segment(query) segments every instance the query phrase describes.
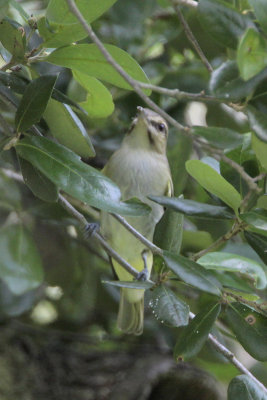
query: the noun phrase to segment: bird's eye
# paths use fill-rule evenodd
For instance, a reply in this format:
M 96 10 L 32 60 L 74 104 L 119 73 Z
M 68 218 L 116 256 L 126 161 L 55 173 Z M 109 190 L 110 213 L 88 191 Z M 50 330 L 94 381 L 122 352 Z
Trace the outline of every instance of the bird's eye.
M 159 123 L 158 125 L 158 129 L 160 132 L 164 132 L 165 130 L 165 125 L 163 123 Z

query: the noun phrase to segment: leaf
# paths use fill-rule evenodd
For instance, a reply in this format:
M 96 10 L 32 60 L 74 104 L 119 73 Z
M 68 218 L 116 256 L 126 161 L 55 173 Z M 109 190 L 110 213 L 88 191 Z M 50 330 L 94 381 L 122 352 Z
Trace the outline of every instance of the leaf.
M 169 268 L 182 280 L 188 284 L 192 285 L 200 290 L 219 296 L 221 294 L 220 290 L 221 286 L 219 282 L 206 270 L 199 264 L 196 263 L 187 258 L 164 250 L 163 254 L 163 258 Z
M 246 239 L 250 246 L 254 249 L 265 264 L 267 265 L 267 239 L 265 236 L 254 233 L 248 232 L 249 231 L 244 231 L 244 234 Z
M 225 271 L 238 272 L 243 274 L 247 274 L 253 278 L 255 282 L 255 286 L 259 289 L 264 289 L 267 284 L 267 278 L 261 264 L 249 258 L 234 254 L 223 252 L 211 252 L 201 257 L 197 262 L 207 269 L 221 270 Z
M 199 352 L 203 346 L 206 341 L 211 330 L 220 312 L 221 308 L 220 304 L 216 303 L 208 306 L 203 310 L 197 314 L 183 330 L 176 343 L 174 350 L 174 356 L 176 360 L 187 360 L 195 357 Z
M 58 142 L 67 147 L 76 153 L 80 156 L 86 158 L 94 156 L 95 152 L 93 146 L 87 133 L 82 123 L 75 113 L 72 110 L 70 106 L 61 103 L 50 98 L 43 116 L 48 126 L 51 133 L 58 141 Z
M 46 40 L 44 44 L 47 47 L 58 47 L 66 44 L 75 42 L 86 37 L 88 35 L 78 20 L 70 11 L 67 2 L 60 0 L 50 0 L 46 13 L 48 27 L 51 24 L 51 33 L 44 37 Z M 100 0 L 102 1 L 94 0 L 77 0 L 76 4 L 86 20 L 89 24 L 98 18 L 114 4 L 116 0 Z
M 254 10 L 254 12 L 261 26 L 265 33 L 267 33 L 267 5 L 265 0 L 249 0 L 249 3 Z
M 44 75 L 32 81 L 27 87 L 20 102 L 16 113 L 15 120 L 16 127 L 18 132 L 25 131 L 40 120 L 44 112 L 56 81 L 57 76 L 51 75 Z
M 246 111 L 249 121 L 250 126 L 260 140 L 267 142 L 267 132 L 266 134 L 267 128 L 267 120 L 266 115 L 250 105 L 250 106 L 247 107 L 247 111 Z
M 92 206 L 106 211 L 119 213 L 123 215 L 142 215 L 148 213 L 149 207 L 141 203 L 133 202 L 120 202 L 121 193 L 116 184 L 92 167 L 82 162 L 76 154 L 66 148 L 43 137 L 31 137 L 20 140 L 16 145 L 16 149 L 19 156 L 27 160 L 39 170 L 59 188 L 63 190 L 70 195 Z
M 8 211 L 15 209 L 19 210 L 21 207 L 21 196 L 17 184 L 14 180 L 7 178 L 3 173 L 3 176 L 1 171 L 0 173 L 0 208 L 10 210 Z
M 213 218 L 220 219 L 232 219 L 236 217 L 232 214 L 226 207 L 216 206 L 211 205 L 197 202 L 192 200 L 187 200 L 174 197 L 156 196 L 149 196 L 150 199 L 162 205 L 168 209 L 171 209 L 178 212 L 188 215 L 200 218 L 215 219 Z
M 56 186 L 44 175 L 27 161 L 19 157 L 20 166 L 24 181 L 29 188 L 33 193 L 34 195 L 44 201 L 49 202 L 56 202 L 58 198 L 58 190 Z
M 183 231 L 183 220 L 184 218 L 182 214 L 174 212 L 170 209 L 166 209 L 163 216 L 156 226 L 153 241 L 156 245 L 162 249 L 174 252 L 175 253 L 179 253 L 182 241 Z
M 10 291 L 7 285 L 1 280 L 0 283 L 0 314 L 1 318 L 4 316 L 15 317 L 20 315 L 25 312 L 30 310 L 36 302 L 39 297 L 40 297 L 40 293 L 37 288 L 26 292 L 20 295 L 16 295 Z
M 265 141 L 260 140 L 256 135 L 252 135 L 252 147 L 263 169 L 267 172 L 267 156 L 266 158 L 267 152 L 267 142 Z
M 90 118 L 104 118 L 110 115 L 114 110 L 114 105 L 111 94 L 105 86 L 100 82 L 96 79 L 80 72 L 73 71 L 73 75 L 75 79 L 88 93 L 86 101 L 79 103 L 88 114 Z
M 22 225 L 10 225 L 0 230 L 0 277 L 7 285 L 11 292 L 17 295 L 20 295 L 39 286 L 43 280 L 43 271 L 40 256 L 34 242 L 28 232 L 24 229 Z
M 237 147 L 241 145 L 243 141 L 243 136 L 235 131 L 227 128 L 213 127 L 194 126 L 191 130 L 192 133 L 203 137 L 211 144 L 221 149 L 232 149 Z
M 240 375 L 232 379 L 229 385 L 228 389 L 228 393 L 227 400 L 267 400 L 267 396 L 266 394 L 249 376 L 245 375 Z
M 149 305 L 156 319 L 168 326 L 172 326 L 176 327 L 183 326 L 188 324 L 189 314 L 189 307 L 186 303 L 179 299 L 173 291 L 166 286 L 160 285 L 152 290 L 151 298 L 149 302 Z
M 152 282 L 147 282 L 149 281 L 144 282 L 140 281 L 102 281 L 103 284 L 106 284 L 114 286 L 123 288 L 136 289 L 144 289 L 144 290 L 152 288 L 155 284 Z
M 183 232 L 183 236 L 182 247 L 181 253 L 185 254 L 189 252 L 197 252 L 202 250 L 207 247 L 213 243 L 213 240 L 210 234 L 210 233 L 203 231 L 184 230 Z
M 237 10 L 228 3 L 220 0 L 199 0 L 198 15 L 201 25 L 205 31 L 209 33 L 211 37 L 221 45 L 235 49 L 237 46 L 239 38 L 248 27 L 254 27 L 252 20 L 247 15 L 239 13 Z
M 230 326 L 236 336 L 237 339 L 247 352 L 253 357 L 258 360 L 263 361 L 267 361 L 267 318 L 260 314 L 255 311 L 246 305 L 235 302 L 230 304 L 226 310 L 226 316 Z
M 222 200 L 237 213 L 241 202 L 241 197 L 234 187 L 230 184 L 218 173 L 212 168 L 208 165 L 200 161 L 196 160 L 190 160 L 186 162 L 186 167 L 187 171 L 191 176 L 197 180 L 200 185 L 210 192 L 218 197 Z
M 25 32 L 22 26 L 16 22 L 6 17 L 0 23 L 0 36 L 2 45 L 11 53 L 13 61 L 24 61 L 25 48 L 26 44 Z
M 252 229 L 261 234 L 266 235 L 267 231 L 267 210 L 259 209 L 254 209 L 254 210 L 244 213 L 240 215 L 240 218 L 248 224 L 249 224 L 251 228 L 255 228 L 256 229 Z
M 95 44 L 79 44 L 77 45 L 73 45 L 58 49 L 52 52 L 45 60 L 53 64 L 60 65 L 78 71 L 82 73 L 105 81 L 121 88 L 129 90 L 133 90 L 132 88 L 121 76 L 107 61 Z M 120 66 L 133 78 L 142 82 L 149 83 L 148 79 L 144 72 L 137 62 L 127 53 L 121 49 L 115 46 L 107 44 L 105 47 L 106 49 Z M 144 93 L 151 94 L 151 90 L 144 90 Z
M 241 39 L 237 51 L 237 62 L 241 77 L 246 81 L 254 76 L 267 66 L 267 57 L 266 52 L 267 48 L 266 43 L 262 36 L 253 28 L 249 28 L 244 34 Z
M 0 21 L 6 16 L 8 11 L 9 5 L 9 0 L 1 0 L 0 3 Z

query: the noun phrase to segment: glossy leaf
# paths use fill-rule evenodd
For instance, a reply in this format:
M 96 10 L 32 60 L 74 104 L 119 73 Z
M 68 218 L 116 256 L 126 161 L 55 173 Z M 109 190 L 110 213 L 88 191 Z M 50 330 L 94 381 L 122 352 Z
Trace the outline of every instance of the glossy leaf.
M 58 49 L 52 52 L 46 59 L 50 63 L 67 67 L 85 74 L 102 80 L 124 89 L 132 90 L 132 88 L 121 76 L 107 61 L 95 44 L 79 44 L 77 45 L 73 45 Z M 149 83 L 148 79 L 144 72 L 135 60 L 127 53 L 121 49 L 115 46 L 107 44 L 105 47 L 115 60 L 131 77 L 142 82 Z M 144 90 L 145 93 L 150 94 L 150 90 Z
M 178 339 L 174 349 L 174 356 L 176 360 L 187 360 L 195 357 L 199 352 L 205 343 L 212 328 L 220 312 L 221 308 L 220 304 L 216 303 L 211 306 L 205 307 L 205 309 L 201 311 L 190 321 L 189 325 L 184 328 L 181 335 Z
M 86 101 L 79 103 L 88 114 L 90 118 L 104 118 L 110 115 L 114 110 L 114 105 L 111 94 L 105 86 L 95 78 L 89 76 L 80 72 L 73 71 L 73 75 L 75 79 L 88 93 Z
M 27 87 L 20 101 L 16 114 L 15 119 L 16 127 L 18 132 L 25 131 L 40 120 L 44 112 L 56 81 L 57 76 L 53 75 L 44 75 L 32 81 Z
M 95 169 L 84 163 L 80 159 L 76 154 L 66 148 L 47 139 L 42 137 L 30 137 L 19 141 L 16 146 L 19 156 L 27 160 L 39 170 L 59 188 L 63 190 L 70 195 L 96 208 L 125 215 L 141 215 L 145 214 L 149 211 L 149 207 L 140 203 L 134 202 L 120 202 L 121 193 L 118 187 L 111 180 Z
M 197 262 L 207 269 L 221 270 L 225 271 L 238 272 L 242 274 L 246 274 L 252 277 L 255 282 L 255 286 L 259 289 L 264 289 L 267 284 L 267 277 L 265 273 L 261 264 L 249 258 L 240 256 L 240 255 L 223 252 L 211 252 L 201 257 Z
M 248 0 L 250 5 L 251 5 L 257 18 L 260 23 L 262 29 L 263 29 L 266 34 L 267 32 L 267 4 L 265 0 Z
M 181 213 L 174 212 L 170 209 L 166 209 L 163 216 L 156 226 L 155 232 L 154 234 L 153 241 L 156 245 L 165 250 L 171 251 L 175 253 L 179 253 L 182 241 L 183 231 L 183 222 L 184 218 Z
M 178 298 L 174 292 L 166 286 L 161 285 L 153 289 L 149 303 L 149 305 L 156 319 L 163 323 L 167 325 L 176 327 L 183 326 L 188 324 L 189 316 L 189 306 L 185 302 Z
M 266 394 L 249 376 L 245 375 L 239 375 L 232 379 L 232 380 L 229 385 L 228 390 L 228 395 L 227 400 L 267 400 L 267 396 Z
M 244 233 L 246 239 L 249 244 L 256 252 L 265 264 L 267 265 L 267 237 L 254 233 L 246 231 Z
M 201 290 L 215 295 L 220 296 L 220 290 L 221 286 L 220 284 L 209 271 L 205 270 L 203 267 L 187 258 L 164 250 L 163 256 L 164 260 L 169 268 L 182 280 L 188 284 L 193 286 Z
M 186 168 L 189 174 L 198 181 L 198 183 L 202 186 L 207 190 L 218 197 L 222 200 L 237 213 L 241 202 L 241 197 L 234 187 L 230 184 L 218 173 L 212 168 L 208 165 L 200 161 L 196 160 L 190 160 L 186 162 Z
M 226 315 L 230 326 L 237 338 L 237 339 L 249 354 L 256 359 L 262 361 L 267 361 L 267 318 L 245 305 L 240 303 L 234 302 L 229 305 L 226 311 Z
M 267 56 L 266 52 L 267 48 L 266 43 L 262 36 L 253 28 L 249 28 L 242 37 L 238 47 L 237 54 L 237 62 L 241 77 L 246 81 L 254 76 L 267 66 Z
M 191 200 L 187 200 L 173 197 L 157 196 L 149 196 L 149 198 L 158 203 L 169 209 L 188 215 L 200 218 L 212 219 L 216 218 L 217 219 L 232 219 L 236 217 L 232 214 L 226 207 L 209 205 L 210 204 L 201 203 Z
M 263 169 L 267 172 L 267 142 L 265 141 L 260 140 L 256 135 L 253 135 L 252 138 L 252 147 Z
M 132 280 L 134 281 L 102 281 L 103 284 L 106 284 L 114 286 L 123 288 L 136 289 L 144 289 L 144 290 L 152 288 L 154 285 L 154 283 L 152 282 L 146 282 L 138 281 Z
M 22 26 L 16 22 L 8 18 L 4 18 L 0 23 L 0 39 L 2 44 L 11 54 L 13 59 L 19 62 L 24 60 L 25 47 L 26 43 L 25 32 Z
M 194 126 L 191 130 L 193 134 L 201 136 L 208 140 L 209 143 L 219 148 L 224 149 L 232 149 L 237 147 L 241 145 L 243 141 L 243 136 L 233 130 L 227 128 L 213 127 Z
M 263 113 L 252 106 L 248 106 L 247 110 L 247 114 L 249 121 L 251 129 L 253 130 L 259 139 L 265 142 L 267 142 L 267 118 L 265 113 Z
M 262 234 L 267 234 L 267 210 L 258 209 L 254 209 L 254 210 L 248 212 L 240 215 L 240 218 L 244 221 L 249 224 L 251 228 L 255 228 L 255 230 Z
M 40 256 L 34 242 L 28 232 L 24 229 L 22 225 L 10 225 L 0 230 L 0 277 L 7 285 L 11 292 L 17 295 L 20 295 L 39 286 L 43 280 L 43 271 Z
M 81 121 L 73 111 L 70 106 L 61 103 L 50 98 L 43 116 L 49 128 L 51 133 L 58 141 L 60 143 L 67 147 L 82 157 L 86 158 L 94 156 L 95 152 L 93 146 L 87 133 Z
M 247 16 L 238 12 L 237 10 L 228 3 L 220 0 L 200 0 L 198 10 L 200 22 L 204 30 L 208 32 L 212 38 L 222 45 L 228 47 L 235 49 L 239 38 L 248 27 L 253 27 L 254 25 L 251 19 Z
M 33 193 L 34 195 L 44 201 L 51 202 L 56 202 L 58 198 L 58 190 L 56 186 L 43 174 L 37 169 L 33 166 L 27 161 L 21 158 L 19 160 L 22 173 L 24 181 L 29 188 Z

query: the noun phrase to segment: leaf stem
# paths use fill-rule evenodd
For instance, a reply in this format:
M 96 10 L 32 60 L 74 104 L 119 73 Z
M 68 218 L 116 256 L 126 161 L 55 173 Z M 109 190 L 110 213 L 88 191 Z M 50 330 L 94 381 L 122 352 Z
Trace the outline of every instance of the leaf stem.
M 244 298 L 240 295 L 234 294 L 236 293 L 229 292 L 226 290 L 224 290 L 223 293 L 228 296 L 231 297 L 239 302 L 243 303 L 249 306 L 266 315 L 267 315 L 267 311 L 266 313 L 267 307 L 267 302 L 265 302 L 261 304 L 259 304 L 255 301 L 251 301 Z

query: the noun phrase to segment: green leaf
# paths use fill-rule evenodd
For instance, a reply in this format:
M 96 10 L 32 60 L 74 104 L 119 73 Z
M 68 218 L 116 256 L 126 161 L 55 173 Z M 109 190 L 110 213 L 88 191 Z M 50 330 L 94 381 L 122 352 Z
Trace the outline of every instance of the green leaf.
M 180 251 L 184 254 L 185 254 L 189 252 L 197 252 L 202 250 L 212 244 L 213 242 L 212 236 L 208 232 L 197 230 L 199 231 L 188 230 L 184 230 L 183 233 L 182 250 Z
M 20 14 L 24 20 L 26 23 L 27 21 L 30 17 L 26 12 L 22 6 L 15 0 L 8 0 L 11 6 L 15 8 Z
M 191 130 L 193 134 L 201 136 L 208 140 L 209 143 L 221 149 L 232 149 L 237 147 L 241 145 L 243 141 L 243 136 L 235 131 L 227 128 L 213 127 L 194 126 Z
M 163 216 L 156 226 L 155 233 L 154 232 L 153 242 L 162 249 L 174 252 L 175 253 L 179 253 L 182 241 L 183 231 L 183 222 L 184 218 L 181 213 L 174 212 L 170 209 L 166 209 Z
M 267 284 L 267 278 L 261 264 L 249 258 L 234 254 L 223 252 L 211 252 L 201 257 L 197 262 L 207 269 L 221 270 L 234 272 L 238 272 L 242 274 L 246 274 L 252 277 L 255 282 L 255 286 L 259 289 L 264 289 Z
M 229 385 L 228 389 L 228 393 L 227 400 L 267 400 L 267 395 L 249 376 L 245 375 L 239 375 L 232 379 Z
M 156 319 L 163 323 L 167 325 L 176 327 L 183 326 L 188 324 L 189 314 L 189 307 L 186 303 L 179 299 L 173 291 L 166 286 L 160 285 L 152 290 L 151 298 L 149 302 L 149 305 Z
M 240 218 L 248 224 L 249 224 L 251 228 L 255 228 L 256 229 L 251 229 L 266 236 L 267 232 L 267 210 L 259 209 L 255 209 L 251 211 L 240 215 Z
M 190 321 L 189 325 L 184 328 L 181 335 L 178 339 L 174 349 L 174 356 L 176 360 L 187 360 L 195 357 L 199 352 L 203 346 L 206 341 L 211 330 L 220 312 L 221 308 L 220 304 L 218 303 L 210 305 L 200 312 Z
M 8 11 L 9 5 L 9 0 L 1 0 L 0 3 L 0 21 L 6 16 Z
M 16 127 L 18 132 L 25 131 L 40 120 L 44 112 L 56 81 L 57 76 L 53 75 L 46 75 L 37 78 L 30 83 L 27 87 L 21 99 L 16 113 L 15 120 Z
M 106 284 L 114 286 L 123 288 L 136 289 L 144 289 L 144 290 L 152 288 L 155 284 L 152 282 L 133 281 L 102 281 L 103 284 Z
M 6 17 L 0 23 L 0 36 L 2 45 L 12 54 L 12 59 L 18 61 L 24 61 L 25 47 L 26 45 L 25 32 L 22 26 L 16 22 Z
M 253 28 L 249 28 L 242 37 L 239 44 L 237 51 L 237 62 L 241 77 L 246 81 L 254 76 L 267 66 L 267 56 L 266 52 L 267 48 L 266 43 L 262 36 Z
M 249 231 L 244 231 L 244 234 L 246 239 L 250 246 L 254 249 L 265 264 L 267 265 L 267 239 L 265 236 L 254 233 L 248 232 Z
M 205 270 L 201 265 L 194 262 L 189 259 L 179 255 L 166 251 L 164 251 L 163 256 L 164 260 L 169 268 L 182 280 L 187 283 L 201 290 L 215 295 L 219 297 L 221 293 L 220 290 L 221 286 L 220 284 L 209 271 Z
M 14 180 L 7 178 L 3 173 L 3 176 L 0 170 L 0 208 L 3 209 L 10 210 L 8 211 L 15 209 L 19 210 L 21 206 L 21 196 L 17 184 Z
M 254 10 L 254 12 L 262 28 L 267 35 L 267 4 L 265 0 L 248 0 L 249 2 L 249 3 Z
M 239 38 L 248 27 L 253 27 L 254 25 L 251 19 L 247 15 L 239 13 L 237 10 L 228 3 L 220 0 L 199 0 L 198 13 L 200 22 L 204 30 L 209 33 L 211 37 L 221 45 L 235 49 L 237 46 Z
M 249 121 L 251 129 L 254 131 L 258 138 L 265 142 L 267 142 L 267 119 L 265 114 L 259 111 L 255 108 L 251 106 L 248 106 L 246 111 Z
M 66 148 L 43 137 L 30 137 L 20 140 L 16 145 L 16 149 L 20 157 L 27 160 L 39 170 L 58 187 L 70 195 L 92 206 L 106 211 L 119 213 L 123 215 L 140 215 L 147 214 L 149 210 L 148 206 L 141 203 L 133 202 L 120 202 L 121 193 L 116 184 L 97 170 L 82 162 L 76 154 Z
M 28 82 L 14 74 L 13 72 L 9 73 L 1 71 L 0 72 L 0 82 L 4 85 L 10 88 L 16 92 L 16 93 L 23 94 L 27 86 Z
M 150 199 L 160 204 L 169 209 L 188 215 L 200 218 L 211 219 L 232 219 L 236 217 L 232 214 L 226 207 L 216 206 L 211 205 L 197 202 L 192 200 L 187 200 L 173 197 L 157 196 L 149 196 Z
M 260 140 L 256 135 L 252 135 L 252 147 L 263 169 L 267 172 L 267 142 L 265 141 Z
M 36 302 L 40 298 L 40 294 L 38 288 L 26 292 L 21 295 L 17 295 L 11 292 L 6 284 L 1 280 L 0 283 L 0 312 L 1 318 L 4 316 L 15 317 L 31 309 Z
M 22 225 L 10 225 L 0 230 L 0 277 L 7 285 L 11 292 L 17 295 L 20 295 L 39 286 L 43 280 L 43 271 L 40 256 L 34 242 L 28 232 L 24 229 Z
M 95 152 L 93 146 L 87 133 L 82 123 L 75 113 L 72 110 L 70 106 L 61 103 L 50 98 L 43 116 L 47 124 L 52 135 L 63 145 L 67 147 L 76 153 L 80 156 L 86 158 L 94 156 Z
M 44 201 L 51 202 L 56 202 L 58 198 L 58 190 L 56 186 L 43 174 L 37 169 L 33 166 L 27 161 L 19 157 L 20 166 L 24 181 L 29 188 L 33 193 L 34 195 Z
M 88 114 L 90 118 L 104 118 L 110 115 L 114 110 L 114 105 L 111 94 L 105 86 L 95 78 L 89 76 L 80 72 L 73 71 L 73 75 L 75 79 L 88 93 L 86 101 L 79 103 Z
M 249 354 L 256 359 L 262 361 L 267 361 L 267 318 L 260 314 L 255 311 L 246 305 L 235 302 L 230 304 L 226 310 L 227 319 L 231 328 L 236 336 L 237 339 Z
M 222 200 L 237 213 L 241 202 L 241 197 L 234 187 L 230 184 L 218 173 L 214 169 L 208 165 L 198 160 L 190 160 L 186 162 L 186 167 L 187 171 L 193 178 L 197 180 L 200 185 L 210 192 L 218 197 Z
M 51 24 L 51 33 L 45 36 L 46 42 L 43 44 L 47 47 L 58 47 L 66 44 L 75 42 L 86 37 L 88 35 L 78 20 L 70 11 L 67 2 L 60 0 L 50 0 L 46 13 L 46 16 L 48 20 L 47 24 Z M 89 24 L 98 18 L 114 4 L 116 0 L 100 0 L 102 1 L 94 0 L 77 0 L 76 4 L 86 20 Z
M 64 66 L 107 82 L 124 89 L 131 90 L 133 89 L 107 61 L 95 44 L 79 44 L 77 45 L 73 45 L 58 49 L 52 52 L 45 60 L 53 64 Z M 121 49 L 115 46 L 107 44 L 105 47 L 106 49 L 120 66 L 133 78 L 142 82 L 148 83 L 149 81 L 143 70 L 135 60 L 127 53 Z M 144 90 L 144 93 L 150 94 L 151 90 Z
M 267 193 L 263 195 L 258 198 L 257 203 L 257 208 L 261 208 L 267 210 Z

